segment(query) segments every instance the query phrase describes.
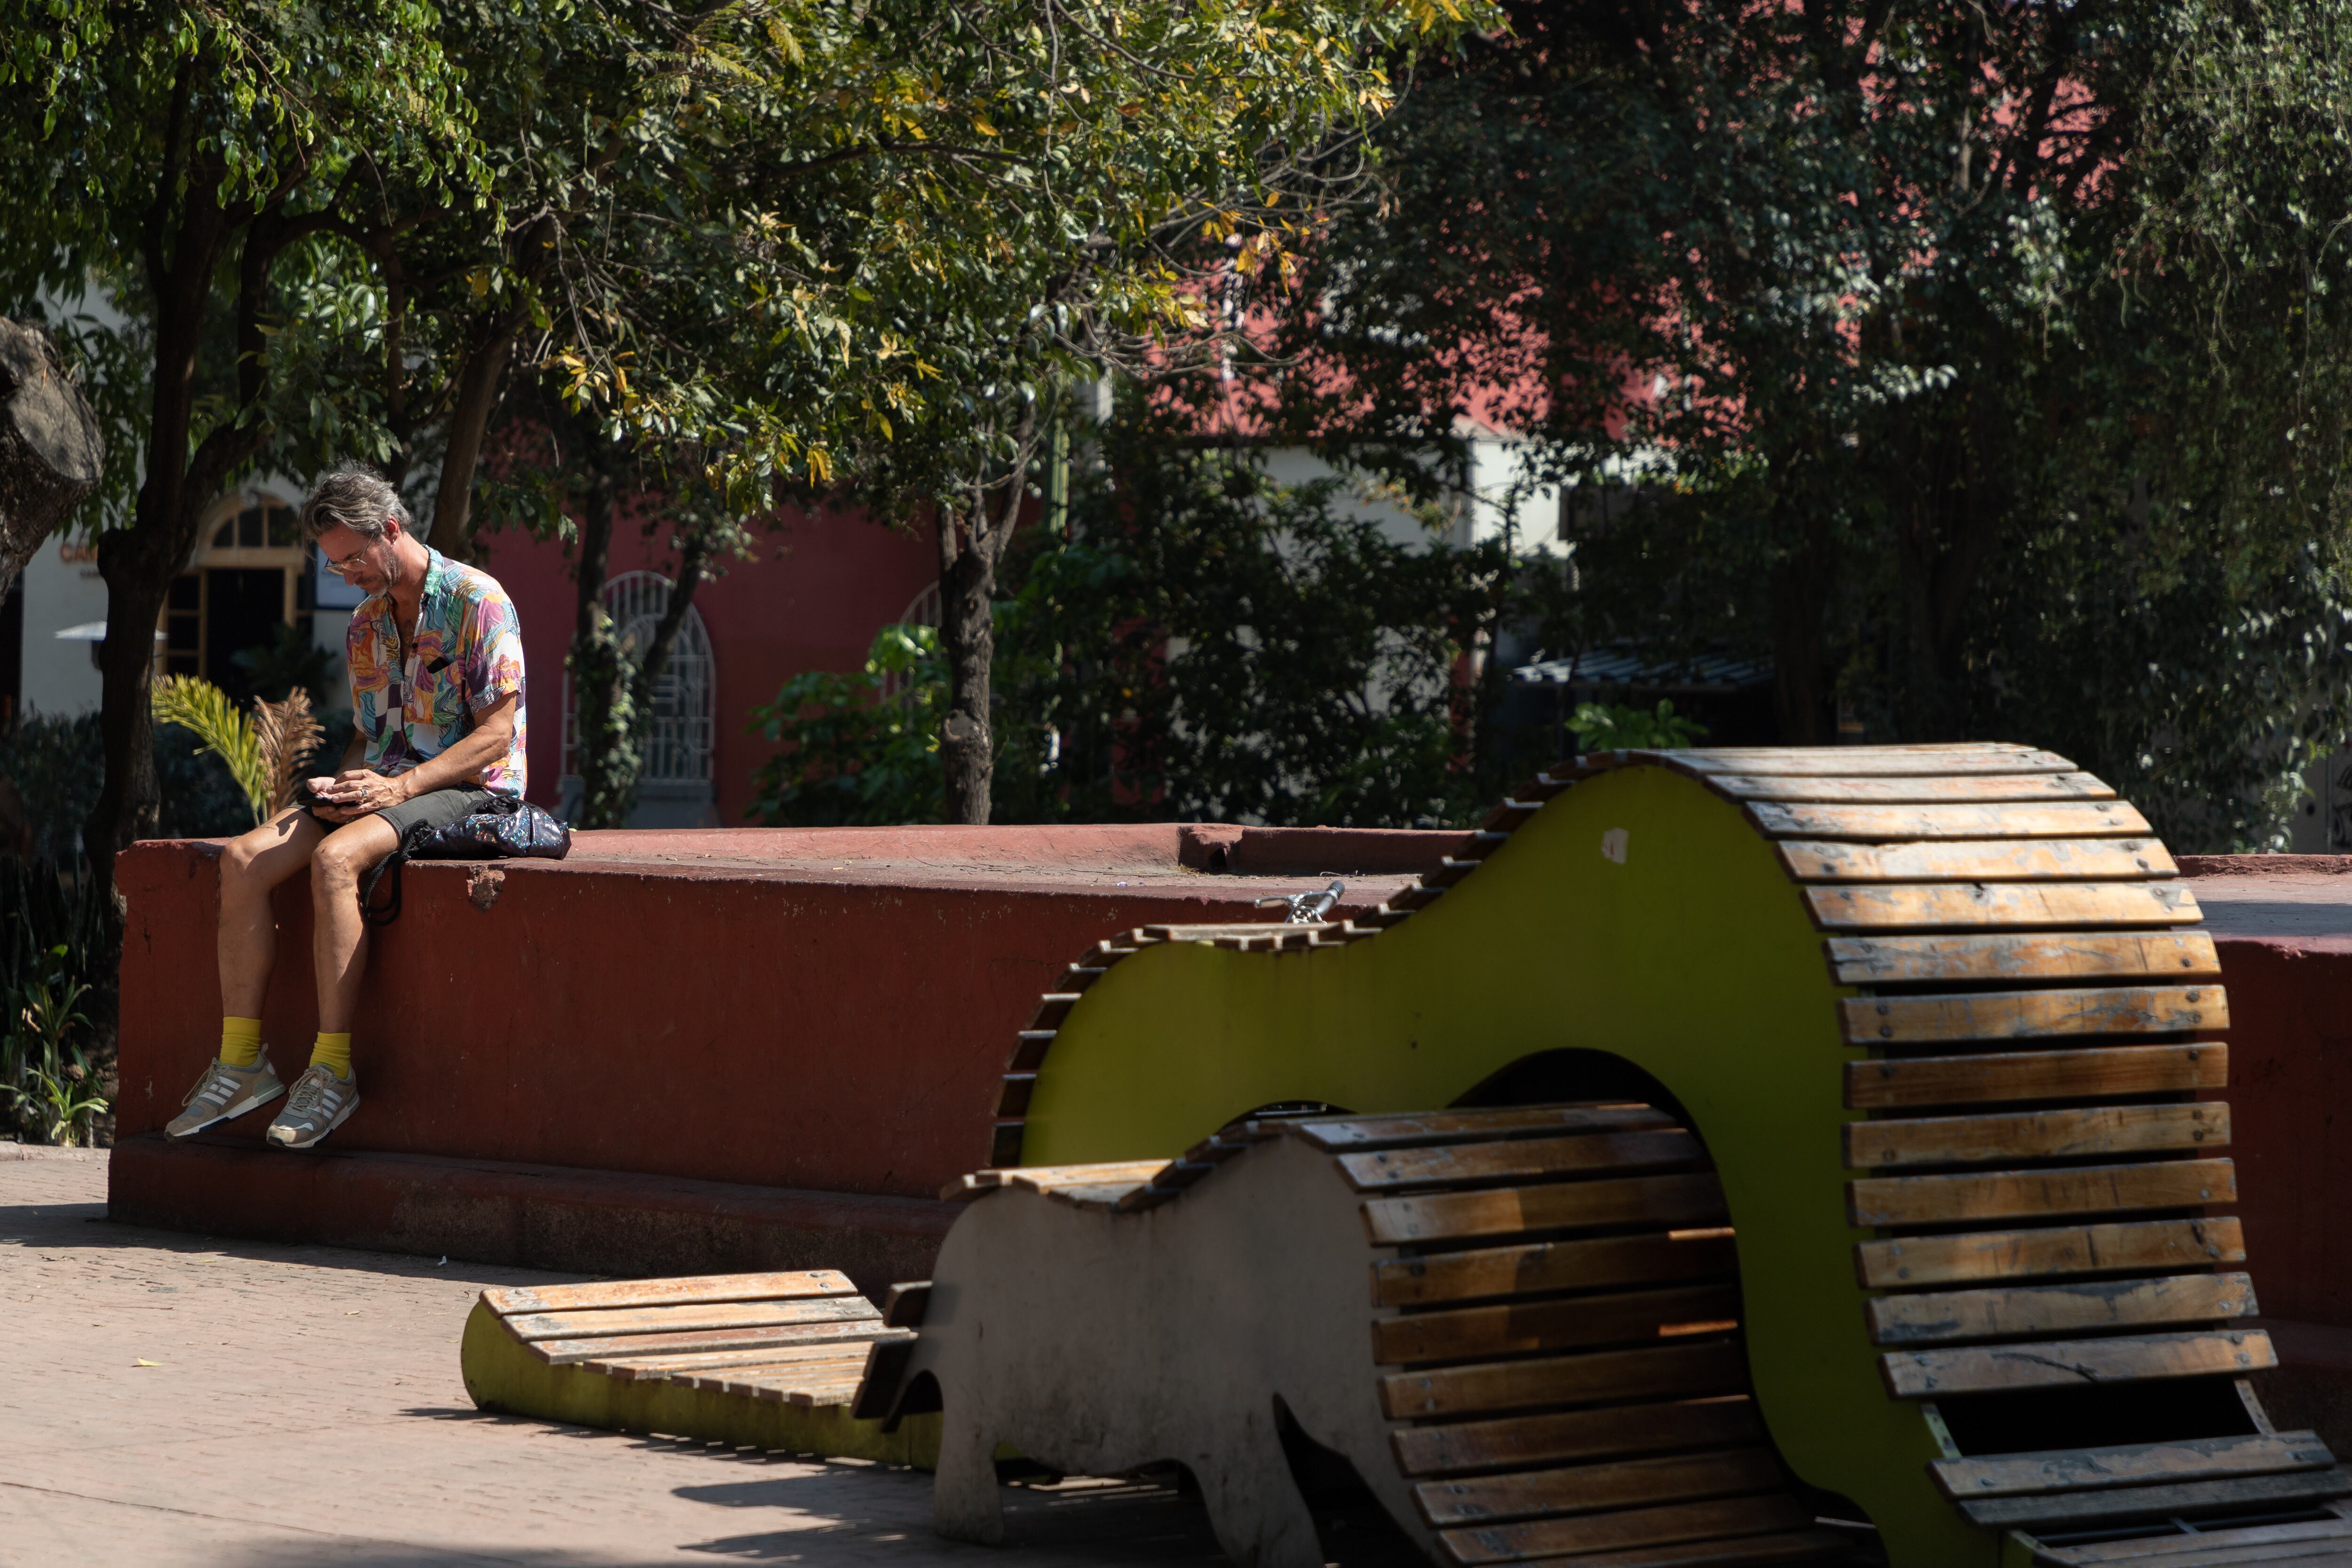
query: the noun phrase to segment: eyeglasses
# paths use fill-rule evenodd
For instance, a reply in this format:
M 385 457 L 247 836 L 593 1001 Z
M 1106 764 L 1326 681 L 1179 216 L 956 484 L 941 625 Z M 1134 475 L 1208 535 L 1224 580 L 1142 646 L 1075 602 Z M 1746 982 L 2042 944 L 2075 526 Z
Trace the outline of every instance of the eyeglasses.
M 325 558 L 323 563 L 327 569 L 340 576 L 347 576 L 352 568 L 365 564 L 367 554 L 373 541 L 362 543 L 359 549 L 341 558 Z

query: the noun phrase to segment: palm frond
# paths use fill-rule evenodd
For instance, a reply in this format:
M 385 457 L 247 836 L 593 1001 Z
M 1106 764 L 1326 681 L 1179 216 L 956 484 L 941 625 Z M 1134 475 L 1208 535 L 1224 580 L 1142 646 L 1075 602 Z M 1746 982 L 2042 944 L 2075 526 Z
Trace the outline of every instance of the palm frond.
M 250 724 L 217 685 L 195 676 L 168 675 L 156 680 L 151 689 L 151 713 L 158 722 L 179 724 L 197 736 L 201 747 L 221 757 L 247 799 L 257 823 L 266 819 L 270 790 L 257 739 Z
M 282 702 L 273 704 L 257 696 L 252 723 L 264 779 L 268 785 L 268 805 L 261 821 L 293 804 L 299 769 L 322 739 L 322 726 L 312 714 L 309 693 L 298 685 Z

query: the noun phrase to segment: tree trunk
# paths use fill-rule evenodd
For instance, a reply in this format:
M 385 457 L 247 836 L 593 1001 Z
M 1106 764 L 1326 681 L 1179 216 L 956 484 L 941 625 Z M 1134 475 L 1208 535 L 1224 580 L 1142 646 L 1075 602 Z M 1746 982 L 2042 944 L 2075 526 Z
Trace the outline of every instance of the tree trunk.
M 991 716 L 991 683 L 993 649 L 992 611 L 995 569 L 1002 544 L 953 513 L 942 511 L 939 517 L 941 610 L 940 638 L 949 666 L 949 706 L 941 725 L 940 753 L 944 774 L 947 819 L 951 822 L 981 825 L 989 821 L 993 763 Z
M 583 501 L 579 549 L 575 561 L 575 624 L 567 663 L 572 677 L 576 757 L 583 789 L 577 825 L 590 829 L 623 827 L 628 809 L 624 805 L 616 816 L 607 780 L 630 732 L 628 693 L 614 627 L 603 609 L 602 593 L 609 570 L 609 552 L 620 485 L 614 455 L 599 433 L 583 423 L 583 448 L 592 476 Z
M 514 342 L 518 319 L 510 313 L 495 323 L 472 347 L 457 376 L 442 465 L 436 486 L 435 508 L 427 543 L 444 554 L 465 559 L 471 549 L 470 502 L 472 486 Z
M 37 328 L 0 319 L 0 600 L 5 598 L 42 543 L 97 486 L 103 476 L 104 442 L 94 413 L 67 376 L 53 342 Z
M 656 692 L 688 612 L 710 549 L 705 531 L 692 528 L 680 541 L 680 565 L 668 599 L 648 643 L 632 664 L 624 650 L 616 649 L 617 676 L 627 679 L 626 730 L 614 736 L 610 752 L 598 760 L 602 776 L 591 788 L 601 789 L 604 803 L 603 809 L 614 826 L 625 826 L 636 803 L 647 758 L 648 743 L 656 718 Z
M 171 576 L 133 559 L 144 542 L 127 530 L 114 529 L 103 536 L 99 551 L 100 569 L 109 590 L 108 635 L 98 651 L 102 680 L 100 723 L 105 770 L 99 797 L 83 831 L 92 870 L 110 886 L 113 854 L 138 839 L 155 835 L 160 819 L 160 791 L 154 761 L 150 686 L 153 652 L 152 632 L 161 616 Z
M 1810 540 L 1775 562 L 1770 572 L 1775 709 L 1782 744 L 1800 746 L 1824 744 L 1835 738 L 1829 693 L 1824 687 L 1822 630 L 1827 566 Z

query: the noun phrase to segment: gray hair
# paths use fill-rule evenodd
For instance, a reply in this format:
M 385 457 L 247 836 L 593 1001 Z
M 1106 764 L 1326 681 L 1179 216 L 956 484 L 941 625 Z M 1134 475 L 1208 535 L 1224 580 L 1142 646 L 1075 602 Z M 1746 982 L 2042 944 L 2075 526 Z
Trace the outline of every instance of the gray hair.
M 395 487 L 370 466 L 349 460 L 317 480 L 300 510 L 300 521 L 307 538 L 316 540 L 330 529 L 340 526 L 373 542 L 384 537 L 387 517 L 397 517 L 404 532 L 413 528 L 413 517 Z

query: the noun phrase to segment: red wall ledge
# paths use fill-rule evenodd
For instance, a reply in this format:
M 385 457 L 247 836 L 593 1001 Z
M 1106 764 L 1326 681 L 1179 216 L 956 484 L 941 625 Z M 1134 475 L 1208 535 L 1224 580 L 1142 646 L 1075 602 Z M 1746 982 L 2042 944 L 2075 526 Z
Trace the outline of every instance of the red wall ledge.
M 783 830 L 580 833 L 566 862 L 503 862 L 487 886 L 472 863 L 411 863 L 399 921 L 377 934 L 353 1040 L 362 1104 L 332 1143 L 338 1148 L 639 1173 L 715 1182 L 922 1197 L 985 1161 L 999 1076 L 1039 996 L 1069 960 L 1104 936 L 1139 925 L 1269 918 L 1253 901 L 1376 865 L 1380 874 L 1350 884 L 1340 912 L 1368 909 L 1460 842 L 1460 834 L 1290 832 L 1166 824 L 1139 827 Z M 118 1136 L 161 1131 L 216 1047 L 219 1011 L 214 950 L 217 843 L 143 841 L 117 861 L 130 914 L 123 964 Z M 278 890 L 279 961 L 265 1015 L 265 1037 L 282 1076 L 300 1070 L 315 1024 L 306 882 Z M 228 1131 L 257 1141 L 268 1116 L 258 1112 Z
M 892 1282 L 926 1277 L 958 1206 L 932 1199 L 802 1191 L 481 1160 L 455 1160 L 324 1146 L 295 1161 L 246 1140 L 205 1135 L 178 1145 L 150 1133 L 118 1143 L 110 1166 L 110 1219 L 187 1231 L 226 1231 L 241 1237 L 467 1259 L 580 1273 L 629 1276 L 838 1269 L 877 1301 Z

